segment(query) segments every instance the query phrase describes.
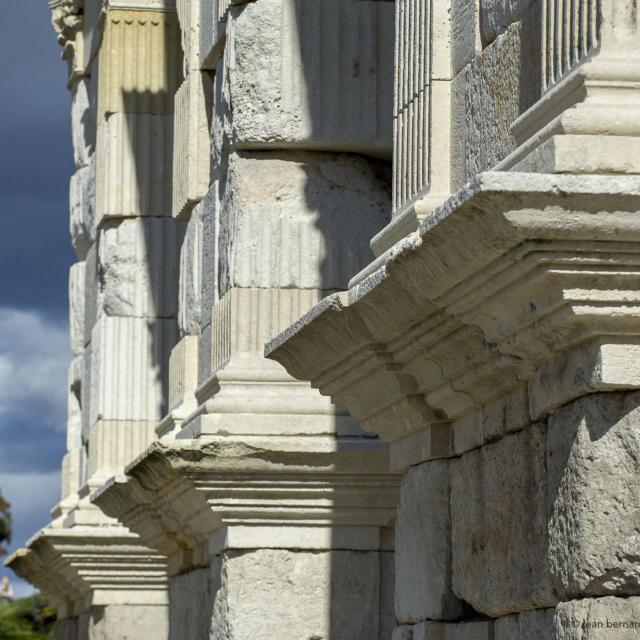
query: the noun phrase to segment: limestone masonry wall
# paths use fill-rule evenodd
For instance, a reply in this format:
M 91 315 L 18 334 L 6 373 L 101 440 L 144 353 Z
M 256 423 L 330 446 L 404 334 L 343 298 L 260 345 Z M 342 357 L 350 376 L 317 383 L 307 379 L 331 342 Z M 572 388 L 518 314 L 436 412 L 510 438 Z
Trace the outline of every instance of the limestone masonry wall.
M 52 0 L 53 23 L 68 66 L 75 172 L 70 181 L 70 233 L 78 260 L 69 273 L 70 347 L 67 441 L 60 501 L 52 510 L 52 521 L 6 562 L 58 604 L 60 640 L 575 640 L 636 639 L 640 629 L 640 250 L 640 11 L 628 0 Z

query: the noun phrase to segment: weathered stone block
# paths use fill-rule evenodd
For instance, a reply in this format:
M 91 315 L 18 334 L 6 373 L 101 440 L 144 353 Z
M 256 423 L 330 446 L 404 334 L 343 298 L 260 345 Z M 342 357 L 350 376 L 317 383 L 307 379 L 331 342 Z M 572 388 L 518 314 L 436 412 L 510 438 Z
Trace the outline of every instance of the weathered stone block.
M 67 443 L 67 450 L 70 451 L 80 447 L 82 443 L 81 433 L 82 429 L 81 406 L 81 396 L 83 360 L 83 356 L 79 356 L 74 359 L 69 368 L 68 380 Z
M 219 297 L 218 277 L 220 256 L 217 244 L 217 240 L 219 228 L 219 183 L 215 183 L 205 196 L 202 202 L 197 205 L 192 213 L 192 218 L 200 216 L 200 222 L 196 221 L 191 224 L 200 225 L 201 233 L 201 261 L 199 309 L 194 308 L 194 317 L 189 317 L 186 312 L 183 320 L 185 327 L 195 328 L 198 310 L 200 318 L 200 326 L 203 327 L 211 323 L 212 308 Z M 197 273 L 197 263 L 187 259 L 183 266 L 193 268 L 192 277 Z M 191 238 L 195 239 L 198 231 L 192 227 L 192 234 Z M 185 276 L 185 283 L 189 282 L 189 276 Z M 188 291 L 190 287 L 186 287 L 185 292 Z M 195 286 L 195 279 L 192 286 Z
M 176 345 L 171 352 L 169 364 L 169 410 L 173 409 L 185 403 L 194 405 L 195 410 L 195 392 L 198 380 L 198 336 L 185 335 Z
M 559 410 L 549 419 L 548 466 L 551 481 L 549 485 L 550 520 L 549 525 L 549 560 L 557 589 L 565 598 L 586 595 L 640 595 L 640 563 L 638 549 L 638 531 L 640 527 L 640 459 L 637 453 L 640 448 L 640 392 L 596 394 L 584 397 Z
M 207 356 L 214 370 L 221 367 L 232 357 L 248 358 L 255 361 L 253 367 L 263 367 L 271 365 L 263 362 L 264 344 L 305 313 L 321 300 L 322 292 L 316 289 L 238 288 L 233 288 L 224 295 L 213 308 L 211 328 L 211 351 Z
M 187 71 L 187 76 L 192 71 L 198 72 L 200 68 L 200 20 L 201 0 L 176 0 L 176 11 L 180 26 L 182 47 L 184 58 L 184 65 Z M 208 4 L 213 5 L 217 4 L 217 0 L 208 2 Z
M 207 324 L 201 331 L 198 337 L 198 385 L 202 384 L 209 379 L 212 372 L 212 328 L 211 324 Z
M 82 381 L 80 389 L 81 406 L 82 408 L 81 416 L 82 438 L 82 443 L 85 444 L 88 440 L 91 423 L 90 407 L 91 397 L 91 384 L 92 352 L 90 343 L 85 347 L 85 351 L 81 361 L 82 367 Z
M 115 113 L 103 119 L 98 128 L 96 153 L 97 157 L 96 208 L 95 224 L 99 225 L 104 219 L 114 217 L 157 216 L 171 216 L 172 182 L 170 178 L 173 164 L 173 116 L 130 113 Z
M 378 556 L 380 572 L 379 639 L 384 640 L 391 638 L 397 622 L 394 610 L 395 572 L 395 555 L 393 551 L 379 551 Z
M 91 351 L 91 369 L 90 426 L 101 420 L 158 420 L 165 414 L 167 406 L 168 364 L 170 351 L 177 341 L 177 322 L 173 319 L 155 319 L 103 316 L 97 322 L 92 332 Z
M 61 499 L 76 493 L 80 487 L 80 482 L 83 459 L 83 450 L 79 448 L 68 452 L 63 458 L 61 473 Z
M 186 219 L 193 208 L 206 194 L 210 180 L 210 160 L 209 127 L 206 100 L 207 96 L 212 96 L 211 80 L 209 75 L 196 69 L 189 74 L 175 95 L 175 116 L 173 170 L 172 216 L 176 218 Z
M 492 42 L 513 23 L 521 19 L 524 14 L 525 14 L 537 0 L 480 0 L 480 20 L 483 39 L 488 43 Z
M 313 553 L 269 549 L 243 553 L 226 553 L 223 558 L 222 583 L 215 596 L 213 628 L 210 637 L 214 640 L 241 640 L 254 637 L 258 628 L 261 640 L 281 640 L 285 638 L 330 638 L 337 640 L 378 637 L 379 595 L 377 552 L 330 551 Z M 320 600 L 327 602 L 327 607 L 317 605 Z
M 627 598 L 604 597 L 600 598 L 589 598 L 559 603 L 557 607 L 554 621 L 553 640 L 637 640 L 640 628 L 640 598 L 636 597 Z
M 523 612 L 520 614 L 501 617 L 495 621 L 494 636 L 494 640 L 549 640 L 553 638 L 554 619 L 555 609 L 549 608 Z
M 71 350 L 75 357 L 82 355 L 85 344 L 85 333 L 84 329 L 85 315 L 85 262 L 78 262 L 71 266 L 69 273 L 69 323 Z
M 222 127 L 232 147 L 249 145 L 280 147 L 294 145 L 299 147 L 359 152 L 371 154 L 389 154 L 391 148 L 392 124 L 394 3 L 347 0 L 328 0 L 310 3 L 297 0 L 263 0 L 230 9 L 227 30 L 228 65 L 221 66 L 216 76 L 223 99 L 217 106 L 223 122 Z
M 180 262 L 178 308 L 178 322 L 181 336 L 190 335 L 196 335 L 200 332 L 202 315 L 201 310 L 202 282 L 203 240 L 203 228 L 202 213 L 204 203 L 195 207 L 187 224 L 186 230 L 180 251 Z M 215 251 L 215 243 L 211 241 L 211 245 L 206 252 Z M 207 283 L 207 286 L 215 286 L 215 278 L 210 275 L 212 282 Z
M 448 44 L 450 48 L 451 61 L 449 74 L 453 77 L 467 64 L 471 61 L 481 48 L 479 28 L 478 24 L 479 20 L 478 15 L 479 8 L 477 2 L 470 2 L 466 0 L 450 0 L 450 19 Z M 441 46 L 440 42 L 434 46 Z
M 529 51 L 527 47 L 536 47 L 535 43 L 529 42 L 530 34 L 519 22 L 512 25 L 454 78 L 452 92 L 452 186 L 455 190 L 479 173 L 490 169 L 510 154 L 516 148 L 516 142 L 510 127 L 513 122 L 537 97 L 535 90 L 539 85 L 538 55 L 536 50 Z
M 230 0 L 216 0 L 213 2 L 210 0 L 198 0 L 200 4 L 199 54 L 199 67 L 203 69 L 215 69 L 216 64 L 223 51 L 224 45 L 223 37 L 225 33 L 226 22 L 228 13 L 228 9 L 231 3 Z
M 71 130 L 75 167 L 79 169 L 88 165 L 95 148 L 96 138 L 96 129 L 97 103 L 94 83 L 91 78 L 79 78 L 75 83 L 72 89 L 71 116 Z
M 529 411 L 529 399 L 526 386 L 522 385 L 501 398 L 482 407 L 483 428 L 484 440 L 488 442 L 495 440 L 510 432 L 514 432 L 523 428 L 530 422 Z
M 117 605 L 113 604 L 108 606 L 92 606 L 88 616 L 83 622 L 81 619 L 80 628 L 85 622 L 86 628 L 80 630 L 79 637 L 94 640 L 112 640 L 117 637 L 126 640 L 145 637 L 152 630 L 155 637 L 160 638 L 168 637 L 168 607 L 160 605 L 156 606 L 142 605 Z
M 395 628 L 391 636 L 391 640 L 413 640 L 413 626 L 407 625 L 403 625 Z
M 192 640 L 209 638 L 213 614 L 214 582 L 209 568 L 203 568 L 194 570 L 184 574 L 175 576 L 170 579 L 169 600 L 170 604 L 169 610 L 170 640 Z
M 483 416 L 481 410 L 476 410 L 454 421 L 451 427 L 452 443 L 452 447 L 454 454 L 459 455 L 482 445 L 484 441 Z
M 465 621 L 451 624 L 436 622 L 426 621 L 414 626 L 413 640 L 494 640 L 492 621 L 473 621 L 469 622 Z
M 92 244 L 87 254 L 85 262 L 85 292 L 84 309 L 85 313 L 84 326 L 84 341 L 85 347 L 91 340 L 91 333 L 96 321 L 98 314 L 99 273 L 98 270 L 98 242 Z
M 95 239 L 94 219 L 96 178 L 96 164 L 95 153 L 89 157 L 87 166 L 81 168 L 71 177 L 69 190 L 70 210 L 70 232 L 72 244 L 77 256 L 81 260 L 85 259 L 88 252 Z
M 453 589 L 456 595 L 470 603 L 477 611 L 494 616 L 553 605 L 557 600 L 552 583 L 547 556 L 548 543 L 545 453 L 546 449 L 546 428 L 540 425 L 534 425 L 516 434 L 506 436 L 501 440 L 465 454 L 451 463 L 451 494 L 453 557 Z
M 368 240 L 386 223 L 391 208 L 388 189 L 387 165 L 357 156 L 303 152 L 234 153 L 230 158 L 220 215 L 219 247 L 220 255 L 220 294 L 232 287 L 289 287 L 322 289 L 345 289 L 349 278 L 373 259 Z
M 401 494 L 396 525 L 396 549 L 395 553 L 396 571 L 395 608 L 399 623 L 412 623 L 427 619 L 455 619 L 462 614 L 462 604 L 451 591 L 451 519 L 449 509 L 449 461 L 437 460 L 411 467 L 402 480 Z
M 149 317 L 173 317 L 177 316 L 179 253 L 185 225 L 172 219 L 154 218 L 136 218 L 108 222 L 101 228 L 99 236 L 98 267 L 99 278 L 98 313 L 116 316 Z

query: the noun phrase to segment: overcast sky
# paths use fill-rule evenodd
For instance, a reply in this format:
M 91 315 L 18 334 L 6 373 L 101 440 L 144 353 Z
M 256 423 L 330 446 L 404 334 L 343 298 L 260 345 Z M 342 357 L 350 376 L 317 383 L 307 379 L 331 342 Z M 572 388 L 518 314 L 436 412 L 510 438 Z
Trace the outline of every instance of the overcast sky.
M 2 223 L 0 254 L 0 490 L 12 506 L 14 529 L 11 550 L 18 548 L 49 520 L 48 511 L 59 501 L 59 467 L 65 448 L 66 383 L 68 365 L 71 359 L 68 336 L 67 285 L 68 270 L 74 259 L 68 232 L 68 184 L 73 168 L 70 134 L 70 96 L 66 88 L 66 64 L 60 58 L 60 50 L 50 20 L 50 12 L 46 0 L 2 0 L 3 15 L 0 24 L 0 165 L 0 212 Z M 17 596 L 27 593 L 28 587 L 0 565 L 0 575 L 9 574 Z

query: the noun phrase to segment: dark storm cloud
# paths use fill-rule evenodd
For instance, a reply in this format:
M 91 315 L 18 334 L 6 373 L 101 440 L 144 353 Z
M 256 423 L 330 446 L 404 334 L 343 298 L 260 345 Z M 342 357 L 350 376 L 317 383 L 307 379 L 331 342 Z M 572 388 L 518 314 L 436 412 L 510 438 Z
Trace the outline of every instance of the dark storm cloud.
M 60 49 L 50 22 L 50 12 L 44 0 L 3 0 L 3 19 L 0 25 L 0 53 L 3 63 L 0 73 L 0 214 L 2 222 L 2 250 L 0 254 L 0 303 L 5 306 L 36 309 L 60 321 L 66 313 L 67 270 L 73 259 L 68 233 L 68 182 L 73 169 L 69 120 L 70 98 L 66 89 L 66 63 L 60 60 Z

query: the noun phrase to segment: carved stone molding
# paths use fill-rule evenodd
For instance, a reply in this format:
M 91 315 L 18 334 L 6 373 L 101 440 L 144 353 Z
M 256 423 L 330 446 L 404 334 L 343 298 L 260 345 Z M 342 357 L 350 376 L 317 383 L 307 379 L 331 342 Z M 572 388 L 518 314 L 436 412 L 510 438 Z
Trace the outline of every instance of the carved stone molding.
M 21 549 L 8 558 L 5 564 L 37 587 L 59 607 L 59 618 L 77 615 L 91 606 L 118 604 L 134 605 L 138 604 L 166 606 L 168 602 L 166 560 L 157 552 L 142 545 L 138 536 L 122 527 L 93 527 L 81 526 L 68 529 L 44 528 L 28 542 L 26 549 Z
M 270 449 L 238 438 L 208 438 L 199 440 L 175 440 L 170 443 L 156 442 L 141 456 L 126 468 L 124 475 L 115 476 L 92 496 L 92 502 L 140 535 L 142 540 L 168 557 L 171 575 L 199 566 L 207 566 L 215 555 L 226 549 L 263 548 L 330 549 L 341 548 L 376 550 L 381 549 L 380 529 L 393 523 L 399 489 L 399 476 L 388 473 L 387 448 L 376 440 L 353 442 L 346 440 L 321 449 L 300 438 L 297 447 L 272 437 Z
M 68 87 L 72 86 L 78 78 L 85 74 L 83 62 L 84 54 L 83 18 L 84 0 L 54 0 L 48 4 L 52 12 L 52 23 L 58 35 L 58 42 L 63 49 L 62 58 L 67 62 L 69 78 Z
M 591 391 L 640 386 L 638 367 L 625 365 L 625 354 L 640 349 L 637 318 L 640 311 L 640 227 L 636 213 L 640 205 L 640 181 L 637 177 L 573 176 L 485 173 L 424 219 L 417 232 L 409 235 L 356 277 L 349 291 L 328 297 L 266 347 L 267 356 L 280 362 L 296 378 L 311 381 L 313 386 L 347 408 L 363 428 L 392 443 L 391 456 L 401 448 L 415 462 L 401 441 L 420 432 L 428 441 L 426 457 L 453 456 L 446 426 L 523 386 L 529 389 L 531 418 L 538 419 L 562 403 Z M 557 376 L 553 390 L 544 388 L 551 368 L 559 368 L 571 357 L 574 375 Z

